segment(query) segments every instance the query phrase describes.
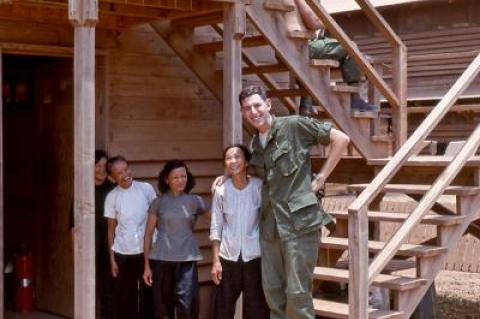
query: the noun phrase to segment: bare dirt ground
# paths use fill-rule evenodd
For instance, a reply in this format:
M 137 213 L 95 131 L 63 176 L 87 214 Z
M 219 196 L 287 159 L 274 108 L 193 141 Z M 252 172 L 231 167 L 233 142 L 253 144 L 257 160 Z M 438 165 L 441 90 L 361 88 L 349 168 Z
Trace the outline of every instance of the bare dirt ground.
M 480 273 L 471 273 L 448 271 L 442 271 L 435 281 L 437 294 L 437 311 L 438 319 L 480 319 Z

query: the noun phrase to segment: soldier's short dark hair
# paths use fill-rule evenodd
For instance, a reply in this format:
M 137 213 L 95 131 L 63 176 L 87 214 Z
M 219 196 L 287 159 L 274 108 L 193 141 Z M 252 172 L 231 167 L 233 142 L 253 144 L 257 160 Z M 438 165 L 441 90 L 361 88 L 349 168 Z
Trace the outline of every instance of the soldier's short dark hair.
M 268 97 L 265 89 L 263 86 L 255 85 L 245 87 L 240 93 L 239 96 L 239 101 L 240 105 L 242 104 L 243 100 L 244 100 L 249 97 L 254 95 L 257 94 L 265 101 Z

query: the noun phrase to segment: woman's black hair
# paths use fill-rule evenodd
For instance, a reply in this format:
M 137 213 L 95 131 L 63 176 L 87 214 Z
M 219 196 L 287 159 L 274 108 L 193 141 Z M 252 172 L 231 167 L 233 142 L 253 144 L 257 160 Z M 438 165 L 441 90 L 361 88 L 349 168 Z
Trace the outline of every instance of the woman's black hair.
M 106 152 L 103 150 L 102 150 L 98 149 L 100 150 L 95 150 L 95 164 L 97 164 L 102 158 L 106 158 L 104 159 L 108 160 L 108 156 Z
M 248 164 L 251 158 L 251 154 L 247 147 L 241 144 L 234 144 L 226 147 L 223 152 L 223 153 L 222 157 L 224 161 L 225 159 L 227 151 L 233 148 L 239 148 L 243 154 L 244 158 Z
M 195 181 L 193 176 L 186 165 L 183 161 L 174 159 L 175 160 L 170 160 L 166 162 L 163 168 L 160 172 L 158 178 L 158 188 L 161 193 L 167 193 L 170 189 L 170 188 L 166 181 L 171 171 L 178 168 L 183 167 L 185 168 L 187 175 L 187 183 L 184 192 L 188 193 L 192 190 L 195 185 Z

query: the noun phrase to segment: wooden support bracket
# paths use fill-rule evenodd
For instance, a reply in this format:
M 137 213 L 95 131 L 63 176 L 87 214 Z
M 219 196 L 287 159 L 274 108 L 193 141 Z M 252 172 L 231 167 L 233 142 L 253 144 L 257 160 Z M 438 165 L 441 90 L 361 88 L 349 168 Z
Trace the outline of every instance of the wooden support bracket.
M 69 19 L 73 25 L 90 26 L 95 26 L 98 20 L 98 0 L 68 0 L 68 9 Z

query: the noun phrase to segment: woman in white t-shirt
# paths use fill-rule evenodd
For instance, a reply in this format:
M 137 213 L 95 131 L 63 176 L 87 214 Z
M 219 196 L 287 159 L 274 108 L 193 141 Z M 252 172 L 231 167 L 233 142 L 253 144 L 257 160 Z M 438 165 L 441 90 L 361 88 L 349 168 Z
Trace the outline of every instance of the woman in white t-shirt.
M 213 282 L 218 286 L 215 298 L 214 319 L 234 319 L 235 305 L 239 296 L 243 291 L 243 311 L 246 319 L 269 319 L 269 310 L 265 300 L 262 288 L 260 254 L 259 228 L 261 204 L 262 181 L 255 177 L 248 177 L 247 170 L 250 153 L 244 145 L 233 145 L 226 148 L 223 155 L 225 170 L 230 177 L 221 185 L 215 188 L 212 206 L 212 215 L 210 237 L 212 241 L 213 257 L 211 274 Z

